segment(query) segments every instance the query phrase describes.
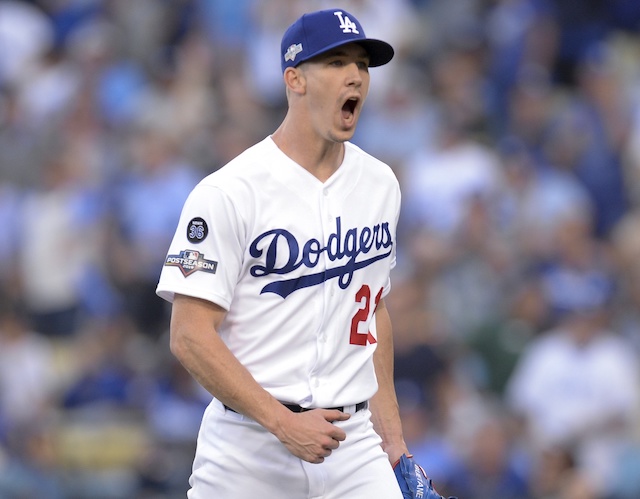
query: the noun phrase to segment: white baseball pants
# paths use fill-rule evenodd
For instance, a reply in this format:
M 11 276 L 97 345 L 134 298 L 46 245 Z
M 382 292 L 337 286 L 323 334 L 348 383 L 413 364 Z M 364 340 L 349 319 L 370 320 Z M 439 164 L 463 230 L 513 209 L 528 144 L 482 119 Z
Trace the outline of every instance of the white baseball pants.
M 381 439 L 375 432 L 370 420 L 371 412 L 367 409 L 352 413 L 350 420 L 333 423 L 345 429 L 348 438 L 320 464 L 311 464 L 293 456 L 275 436 L 251 419 L 227 409 L 217 400 L 213 400 L 205 412 L 198 437 L 192 475 L 189 481 L 191 488 L 187 494 L 188 499 L 344 499 L 348 498 L 385 499 L 402 499 L 402 495 L 387 456 L 380 447 Z

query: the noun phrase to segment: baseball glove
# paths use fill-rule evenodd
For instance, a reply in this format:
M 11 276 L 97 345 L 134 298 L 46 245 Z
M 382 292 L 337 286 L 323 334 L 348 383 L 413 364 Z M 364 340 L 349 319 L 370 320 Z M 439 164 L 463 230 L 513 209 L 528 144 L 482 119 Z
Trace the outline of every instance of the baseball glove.
M 404 498 L 405 499 L 446 499 L 434 490 L 431 479 L 428 478 L 423 468 L 413 460 L 413 456 L 405 454 L 393 465 L 394 471 Z M 456 499 L 453 496 L 448 499 Z

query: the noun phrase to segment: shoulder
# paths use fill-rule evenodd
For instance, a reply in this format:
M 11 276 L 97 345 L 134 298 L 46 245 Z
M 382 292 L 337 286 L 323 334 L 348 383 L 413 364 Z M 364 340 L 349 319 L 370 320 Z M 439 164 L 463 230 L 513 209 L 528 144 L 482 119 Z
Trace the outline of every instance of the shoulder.
M 392 185 L 398 185 L 398 181 L 394 171 L 388 164 L 373 156 L 362 149 L 358 146 L 350 142 L 346 142 L 345 145 L 346 150 L 345 155 L 345 161 L 359 164 L 366 169 L 364 173 L 366 175 L 384 180 L 388 182 Z
M 248 148 L 217 170 L 204 177 L 200 183 L 200 187 L 217 187 L 225 190 L 248 183 L 255 181 L 255 178 L 265 174 L 265 165 L 274 154 L 271 146 L 271 142 L 266 139 Z

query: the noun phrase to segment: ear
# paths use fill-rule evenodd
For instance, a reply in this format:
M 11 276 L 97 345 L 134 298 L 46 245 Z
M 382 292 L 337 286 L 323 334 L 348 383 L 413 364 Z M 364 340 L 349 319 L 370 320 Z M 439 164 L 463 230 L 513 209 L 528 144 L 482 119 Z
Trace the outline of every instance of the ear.
M 289 91 L 301 95 L 305 93 L 306 89 L 306 81 L 303 70 L 299 67 L 288 67 L 285 71 L 283 76 L 284 80 L 286 86 Z

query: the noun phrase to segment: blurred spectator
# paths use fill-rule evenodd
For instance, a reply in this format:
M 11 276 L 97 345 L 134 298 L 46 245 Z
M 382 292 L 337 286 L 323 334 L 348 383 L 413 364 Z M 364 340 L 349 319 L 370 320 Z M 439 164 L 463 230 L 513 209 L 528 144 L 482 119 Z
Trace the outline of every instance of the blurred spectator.
M 153 442 L 145 456 L 137 468 L 142 490 L 151 492 L 164 492 L 170 497 L 183 495 L 191 470 L 191 463 L 195 450 L 195 442 L 194 437 L 197 433 L 206 407 L 211 399 L 211 395 L 194 381 L 192 377 L 175 358 L 170 358 L 166 347 L 158 358 L 153 381 L 153 386 L 149 388 L 144 406 L 145 417 Z
M 519 359 L 530 343 L 539 333 L 547 329 L 549 325 L 550 313 L 546 297 L 537 276 L 524 276 L 510 295 L 505 297 L 507 302 L 503 311 L 496 311 L 494 317 L 471 332 L 466 343 L 472 358 L 468 360 L 473 366 L 477 386 L 495 396 L 503 396 L 505 387 Z
M 615 468 L 611 485 L 609 489 L 609 497 L 612 499 L 632 499 L 640 496 L 640 443 L 636 436 L 622 446 L 619 453 L 616 457 Z
M 570 88 L 576 84 L 577 72 L 576 68 L 586 51 L 606 39 L 614 28 L 610 14 L 612 10 L 611 3 L 597 0 L 587 0 L 579 5 L 569 0 L 554 0 L 554 17 L 556 21 L 559 33 L 558 38 L 558 46 L 553 68 L 554 78 L 559 85 L 566 86 Z
M 8 456 L 0 455 L 0 478 L 0 497 L 8 499 L 37 498 L 48 499 L 69 499 L 64 486 L 64 481 L 59 471 L 55 446 L 55 440 L 53 424 L 45 417 L 41 419 L 25 421 L 12 430 L 7 448 Z
M 498 158 L 491 149 L 471 137 L 469 128 L 448 113 L 449 109 L 442 109 L 443 114 L 439 118 L 438 136 L 433 147 L 426 145 L 416 151 L 406 164 L 404 178 L 404 222 L 413 229 L 431 233 L 436 237 L 446 240 L 452 238 L 460 229 L 476 198 L 491 199 L 497 192 L 501 183 L 501 173 Z
M 0 5 L 0 86 L 13 84 L 23 77 L 25 72 L 35 60 L 47 52 L 53 47 L 54 39 L 53 27 L 40 7 L 31 3 L 18 0 L 4 0 Z
M 399 377 L 396 382 L 396 389 L 398 394 L 405 439 L 415 459 L 424 469 L 428 471 L 428 475 L 433 481 L 435 488 L 442 493 L 449 493 L 450 484 L 462 470 L 462 460 L 456 448 L 445 438 L 439 417 L 437 401 L 432 398 L 425 398 L 419 384 L 414 381 Z
M 545 278 L 548 288 L 550 301 L 560 315 L 556 327 L 544 333 L 530 344 L 521 358 L 507 387 L 506 399 L 512 409 L 524 418 L 528 445 L 537 459 L 542 459 L 542 452 L 556 447 L 570 449 L 577 468 L 577 482 L 594 492 L 594 497 L 606 497 L 607 486 L 613 478 L 615 457 L 627 440 L 637 413 L 639 392 L 638 379 L 639 363 L 629 343 L 606 327 L 607 306 L 611 297 L 610 283 L 596 271 L 564 268 L 550 271 Z
M 571 446 L 564 446 L 560 444 L 542 449 L 537 460 L 533 463 L 531 481 L 531 493 L 533 498 L 540 499 L 554 498 L 559 499 L 594 499 L 598 496 L 593 489 L 584 473 L 578 469 L 575 454 Z
M 486 72 L 490 82 L 491 121 L 493 132 L 499 135 L 506 133 L 507 119 L 509 112 L 509 98 L 526 69 L 535 67 L 548 73 L 552 68 L 557 46 L 557 27 L 553 12 L 552 1 L 542 0 L 501 0 L 496 2 L 489 8 L 485 22 L 488 65 Z
M 180 213 L 180 207 L 191 190 L 200 179 L 199 171 L 183 158 L 175 137 L 162 128 L 148 126 L 137 130 L 131 141 L 131 163 L 122 174 L 113 188 L 112 227 L 109 240 L 110 271 L 115 284 L 123 296 L 126 308 L 137 330 L 153 338 L 158 338 L 165 332 L 168 316 L 164 302 L 155 295 L 157 280 L 165 258 L 168 245 L 175 230 Z
M 0 182 L 0 293 L 13 287 L 15 295 L 15 285 L 17 277 L 13 263 L 16 259 L 18 244 L 18 236 L 20 229 L 19 218 L 20 220 L 20 192 L 12 184 Z
M 7 433 L 11 433 L 14 428 L 18 428 L 36 418 L 49 413 L 56 407 L 58 393 L 62 385 L 62 380 L 57 369 L 55 346 L 48 339 L 30 329 L 27 318 L 15 298 L 2 293 L 0 301 L 0 418 Z M 0 440 L 4 434 L 0 430 Z
M 240 68 L 244 73 L 241 81 L 252 96 L 266 108 L 282 108 L 286 102 L 281 82 L 282 78 L 282 73 L 279 65 L 271 62 L 275 60 L 275 54 L 279 53 L 281 37 L 286 28 L 311 6 L 303 5 L 294 0 L 275 0 L 268 2 L 250 2 L 250 6 L 248 19 L 251 23 L 251 29 L 245 34 L 246 38 L 243 52 L 244 60 L 240 61 Z
M 512 137 L 503 141 L 498 149 L 501 158 L 504 180 L 498 202 L 498 224 L 509 244 L 515 251 L 518 266 L 524 270 L 540 261 L 549 257 L 554 251 L 554 241 L 562 226 L 572 220 L 592 219 L 593 208 L 589 194 L 576 178 L 568 172 L 550 165 L 542 166 L 522 141 Z
M 186 35 L 179 46 L 171 48 L 170 53 L 155 62 L 151 73 L 152 79 L 147 81 L 143 91 L 137 92 L 131 110 L 136 115 L 131 117 L 130 123 L 149 135 L 156 135 L 159 141 L 167 142 L 167 149 L 173 149 L 168 155 L 184 156 L 183 162 L 187 162 L 187 158 L 203 139 L 208 137 L 208 132 L 213 124 L 222 117 L 217 107 L 218 92 L 214 91 L 214 77 L 217 59 L 204 37 L 197 31 L 191 34 Z M 209 169 L 215 169 L 218 165 L 205 164 L 196 166 L 205 166 Z
M 462 464 L 448 484 L 447 492 L 455 494 L 460 497 L 465 497 L 482 499 L 497 498 L 526 499 L 530 498 L 528 469 L 521 449 L 517 449 L 511 435 L 512 430 L 508 414 L 503 407 L 498 407 L 494 410 L 488 410 L 488 414 L 475 424 L 467 446 L 462 451 Z
M 18 86 L 11 85 L 4 87 L 0 85 L 0 184 L 6 189 L 14 192 L 18 189 L 25 189 L 38 184 L 43 173 L 43 166 L 46 157 L 50 155 L 52 146 L 56 140 L 53 132 L 50 128 L 36 125 L 29 120 L 21 98 Z
M 628 208 L 628 194 L 623 183 L 622 153 L 626 148 L 630 127 L 629 101 L 622 87 L 611 48 L 603 44 L 591 48 L 578 63 L 576 68 L 577 94 L 575 99 L 570 99 L 557 115 L 545 143 L 545 154 L 548 162 L 567 171 L 581 182 L 589 193 L 594 209 L 594 229 L 599 237 L 606 236 Z
M 110 324 L 87 331 L 74 343 L 77 358 L 73 375 L 60 395 L 60 403 L 63 408 L 70 410 L 79 410 L 90 413 L 99 413 L 108 414 L 110 410 L 115 413 L 142 410 L 145 400 L 136 390 L 138 379 L 146 367 L 145 362 L 133 361 L 131 350 L 133 341 L 125 323 L 114 319 Z
M 430 151 L 425 148 L 414 155 L 404 171 L 404 209 L 402 221 L 410 236 L 406 243 L 412 263 L 421 272 L 432 276 L 430 299 L 447 323 L 447 329 L 459 338 L 464 338 L 470 330 L 486 320 L 503 301 L 501 296 L 505 278 L 509 277 L 507 246 L 503 244 L 495 220 L 498 197 L 502 182 L 502 173 L 497 155 L 489 148 L 469 136 L 468 129 L 447 117 L 446 123 L 440 122 L 440 137 L 435 150 Z
M 71 104 L 74 95 L 79 91 L 81 79 L 76 67 L 64 54 L 56 50 L 51 50 L 43 55 L 24 72 L 24 81 L 19 85 L 20 91 L 18 97 L 21 101 L 21 108 L 25 114 L 25 118 L 33 127 L 38 128 L 43 124 L 55 119 Z
M 457 135 L 467 139 L 484 140 L 488 131 L 488 120 L 489 98 L 482 64 L 483 58 L 483 52 L 474 45 L 470 47 L 453 45 L 445 47 L 432 58 L 428 67 L 431 83 L 431 89 L 433 96 L 437 101 L 442 114 L 439 120 L 439 124 L 446 137 L 440 136 L 439 146 L 441 147 Z
M 515 142 L 520 143 L 531 157 L 534 164 L 538 165 L 543 162 L 542 148 L 545 137 L 547 137 L 550 124 L 560 100 L 559 91 L 553 84 L 550 71 L 542 65 L 533 64 L 524 64 L 518 71 L 513 84 L 504 96 L 506 109 L 503 123 L 498 122 L 496 129 L 500 131 L 496 136 L 499 142 Z
M 406 65 L 396 77 L 397 81 L 379 99 L 378 105 L 364 108 L 353 141 L 369 153 L 387 160 L 403 183 L 405 174 L 404 161 L 413 155 L 417 145 L 425 149 L 433 149 L 436 138 L 439 121 L 436 104 L 430 94 L 426 75 L 422 68 L 415 65 Z
M 260 9 L 263 2 L 255 2 L 251 0 L 221 0 L 214 2 L 203 0 L 197 0 L 191 3 L 196 5 L 196 13 L 202 16 L 201 22 L 208 37 L 209 43 L 213 46 L 221 46 L 228 50 L 227 57 L 232 58 L 239 55 L 243 55 L 251 45 L 246 35 L 253 31 L 252 23 L 260 20 L 262 16 L 253 17 L 254 13 L 250 10 L 254 8 Z
M 76 149 L 63 147 L 61 151 L 52 151 L 39 185 L 27 193 L 21 206 L 22 214 L 22 226 L 31 228 L 18 234 L 17 264 L 21 297 L 35 329 L 42 334 L 53 337 L 71 336 L 77 332 L 82 318 L 84 298 L 82 284 L 90 265 L 96 261 L 98 237 L 101 229 L 99 202 L 99 197 L 85 181 L 85 159 Z
M 103 15 L 96 15 L 76 26 L 66 35 L 65 48 L 68 59 L 74 63 L 83 76 L 83 84 L 89 87 L 86 91 L 101 122 L 116 134 L 119 141 L 136 117 L 140 99 L 147 89 L 149 75 L 145 74 L 142 66 L 133 59 L 124 46 L 124 32 L 113 20 Z
M 191 376 L 175 358 L 167 358 L 161 365 L 161 370 L 158 374 L 155 389 L 149 394 L 149 398 L 145 408 L 150 427 L 155 434 L 158 441 L 187 445 L 189 449 L 193 441 L 194 432 L 197 432 L 205 409 L 210 401 L 211 395 L 193 380 Z

